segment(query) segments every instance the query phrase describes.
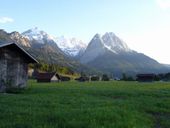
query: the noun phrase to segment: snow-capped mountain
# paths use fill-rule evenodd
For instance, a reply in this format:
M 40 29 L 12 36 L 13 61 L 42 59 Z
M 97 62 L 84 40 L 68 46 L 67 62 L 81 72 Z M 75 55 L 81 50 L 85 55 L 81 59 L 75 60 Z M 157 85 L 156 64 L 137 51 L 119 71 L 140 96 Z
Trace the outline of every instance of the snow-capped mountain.
M 31 47 L 36 49 L 40 49 L 42 48 L 47 52 L 54 52 L 58 54 L 64 54 L 64 52 L 59 48 L 54 40 L 54 37 L 53 37 L 45 32 L 41 30 L 40 30 L 36 27 L 37 28 L 33 28 L 26 31 L 22 33 L 22 36 L 29 40 L 30 42 Z
M 41 30 L 40 30 L 36 27 L 31 29 L 30 29 L 22 33 L 22 35 L 26 38 L 27 38 L 32 41 L 35 40 L 38 42 L 36 43 L 44 44 L 45 43 L 44 39 L 45 40 L 53 41 L 54 39 L 55 38 L 49 35 L 45 32 Z
M 118 53 L 123 52 L 130 52 L 131 50 L 127 45 L 126 43 L 116 36 L 113 32 L 111 32 L 107 33 L 109 32 L 105 33 L 102 37 L 103 42 L 105 47 L 113 51 L 114 52 Z
M 107 33 L 103 35 L 97 34 L 92 38 L 86 49 L 81 56 L 76 58 L 83 64 L 87 65 L 90 67 L 89 71 L 92 71 L 93 68 L 95 71 L 99 71 L 105 73 L 110 73 L 116 76 L 120 76 L 124 73 L 134 75 L 138 73 L 160 73 L 169 71 L 169 67 L 165 65 L 160 64 L 155 60 L 145 55 L 130 49 L 125 42 L 124 42 L 118 37 L 113 33 Z M 74 38 L 70 39 L 67 39 L 63 37 L 55 38 L 49 35 L 45 32 L 41 31 L 36 28 L 25 31 L 22 35 L 17 32 L 8 33 L 0 29 L 0 43 L 4 43 L 13 42 L 17 43 L 20 45 L 31 54 L 41 61 L 53 64 L 57 64 L 63 66 L 67 66 L 73 69 L 81 71 L 87 71 L 87 68 L 83 66 L 78 62 L 66 55 L 65 53 L 74 56 L 80 53 L 80 49 L 85 48 L 86 46 L 83 42 L 78 40 Z
M 82 41 L 75 38 L 65 38 L 64 36 L 58 37 L 56 37 L 52 36 L 41 30 L 40 30 L 36 27 L 37 28 L 30 29 L 22 33 L 23 36 L 28 39 L 32 42 L 32 45 L 36 46 L 47 44 L 47 43 L 50 44 L 50 43 L 54 45 L 54 43 L 67 55 L 75 57 L 75 56 L 79 55 L 84 52 L 85 49 L 87 45 Z
M 98 56 L 105 54 L 105 52 L 109 51 L 110 52 L 114 54 L 118 54 L 124 52 L 132 52 L 132 50 L 127 46 L 125 42 L 124 42 L 113 33 L 111 32 L 109 33 L 105 33 L 103 36 L 99 34 L 96 34 L 90 42 L 87 48 L 84 53 L 81 57 L 80 61 L 83 63 L 87 63 L 92 60 L 96 58 Z
M 59 37 L 58 36 L 55 40 L 55 41 L 60 49 L 64 52 L 65 52 L 65 54 L 69 55 L 74 57 L 81 54 L 83 52 L 84 52 L 87 46 L 82 40 L 79 40 L 75 38 L 66 38 L 63 36 Z
M 50 43 L 45 39 L 41 41 L 45 41 L 40 44 L 36 41 L 42 39 L 42 38 L 40 35 L 41 38 L 36 38 L 32 39 L 31 35 L 30 37 L 31 39 L 25 37 L 19 33 L 15 31 L 15 32 L 8 33 L 4 30 L 0 29 L 0 45 L 2 45 L 6 43 L 10 43 L 13 42 L 18 44 L 19 45 L 29 53 L 33 56 L 41 63 L 55 64 L 62 67 L 67 67 L 73 71 L 79 72 L 84 71 L 91 71 L 91 69 L 79 63 L 79 62 L 72 59 L 67 56 L 58 48 L 56 43 Z M 37 47 L 34 46 L 34 44 L 36 44 L 38 43 Z M 30 31 L 26 31 L 32 33 L 33 33 L 31 30 Z M 28 36 L 29 33 L 27 33 Z M 35 37 L 35 32 L 34 35 Z
M 25 47 L 31 47 L 31 45 L 29 41 L 29 39 L 28 39 L 23 36 L 18 32 L 14 32 L 10 33 L 10 38 L 17 43 Z
M 98 70 L 102 72 L 111 73 L 120 76 L 124 73 L 133 74 L 133 75 L 139 73 L 154 73 L 161 72 L 166 70 L 165 66 L 162 65 L 155 60 L 143 54 L 142 54 L 130 49 L 124 41 L 123 41 L 113 33 L 107 33 L 103 35 L 97 34 L 93 37 L 82 56 L 80 57 L 79 58 L 80 62 Z
M 96 57 L 101 55 L 104 54 L 104 53 L 106 49 L 106 47 L 104 45 L 102 38 L 100 34 L 96 34 L 90 42 L 82 56 L 81 55 L 80 60 L 82 63 L 86 63 L 90 61 L 91 61 L 96 58 Z

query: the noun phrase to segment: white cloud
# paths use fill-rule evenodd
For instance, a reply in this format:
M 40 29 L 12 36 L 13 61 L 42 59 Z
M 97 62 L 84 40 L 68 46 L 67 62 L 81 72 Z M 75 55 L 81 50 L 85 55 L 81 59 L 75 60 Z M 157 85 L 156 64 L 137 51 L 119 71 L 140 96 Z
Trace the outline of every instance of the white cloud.
M 13 19 L 9 17 L 0 17 L 0 23 L 4 23 L 2 24 L 14 22 L 14 19 Z
M 157 4 L 163 9 L 165 9 L 170 8 L 170 0 L 157 0 Z

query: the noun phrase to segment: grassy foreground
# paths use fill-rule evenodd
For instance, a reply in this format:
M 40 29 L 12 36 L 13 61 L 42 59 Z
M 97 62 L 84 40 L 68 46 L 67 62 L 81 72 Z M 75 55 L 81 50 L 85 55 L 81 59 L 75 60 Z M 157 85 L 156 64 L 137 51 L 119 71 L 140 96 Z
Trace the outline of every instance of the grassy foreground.
M 18 94 L 0 94 L 0 128 L 170 128 L 170 83 L 149 83 L 127 82 L 93 82 L 87 83 L 72 82 L 54 83 L 49 83 L 39 84 L 33 81 L 29 81 L 29 87 L 24 91 Z

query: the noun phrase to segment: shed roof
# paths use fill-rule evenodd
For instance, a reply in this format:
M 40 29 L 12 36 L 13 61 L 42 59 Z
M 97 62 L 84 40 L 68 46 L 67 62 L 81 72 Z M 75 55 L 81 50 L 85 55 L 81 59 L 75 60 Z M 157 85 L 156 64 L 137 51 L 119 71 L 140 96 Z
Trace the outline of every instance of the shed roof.
M 23 56 L 26 57 L 28 62 L 31 63 L 39 63 L 36 59 L 21 47 L 17 44 L 12 42 L 13 43 L 4 43 L 0 44 L 0 49 L 5 47 L 11 49 L 11 50 L 15 50 L 22 53 Z
M 55 72 L 51 72 L 49 73 L 37 73 L 36 76 L 37 79 L 50 79 L 55 75 L 57 74 Z
M 140 77 L 154 77 L 156 75 L 152 73 L 148 74 L 138 74 L 135 76 Z

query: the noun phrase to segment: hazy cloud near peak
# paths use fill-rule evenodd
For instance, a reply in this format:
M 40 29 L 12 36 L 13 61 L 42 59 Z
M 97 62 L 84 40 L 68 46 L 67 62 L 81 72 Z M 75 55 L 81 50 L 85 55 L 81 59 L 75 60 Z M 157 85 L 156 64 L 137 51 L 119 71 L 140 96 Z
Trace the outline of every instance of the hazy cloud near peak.
M 162 8 L 165 9 L 170 8 L 170 0 L 156 0 L 158 5 Z
M 0 17 L 0 23 L 4 23 L 2 24 L 14 22 L 14 19 L 13 19 L 9 17 Z

